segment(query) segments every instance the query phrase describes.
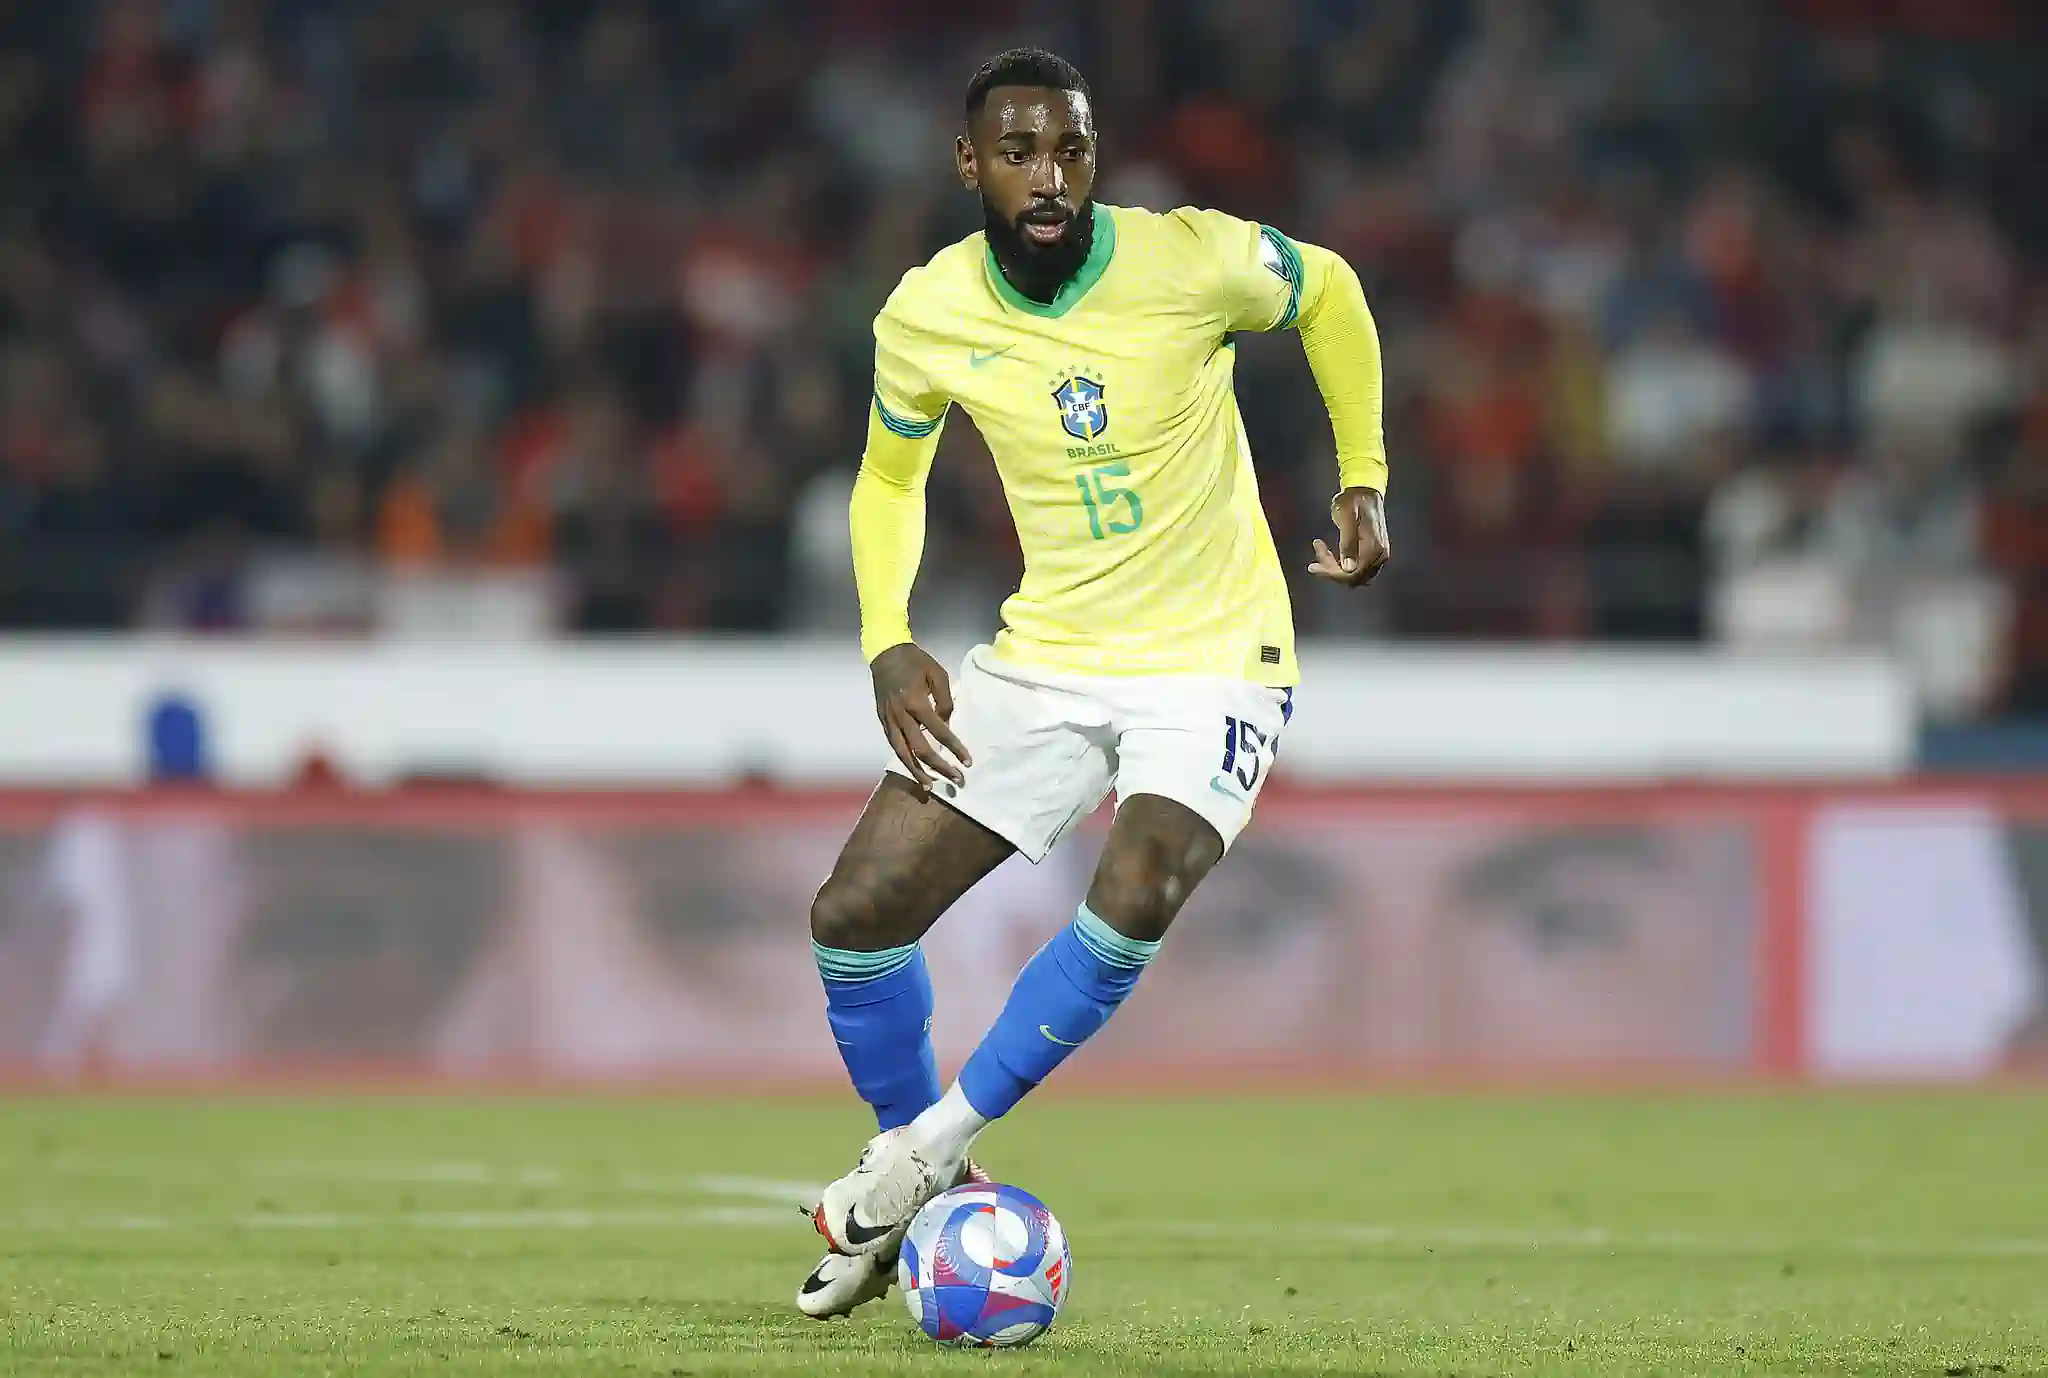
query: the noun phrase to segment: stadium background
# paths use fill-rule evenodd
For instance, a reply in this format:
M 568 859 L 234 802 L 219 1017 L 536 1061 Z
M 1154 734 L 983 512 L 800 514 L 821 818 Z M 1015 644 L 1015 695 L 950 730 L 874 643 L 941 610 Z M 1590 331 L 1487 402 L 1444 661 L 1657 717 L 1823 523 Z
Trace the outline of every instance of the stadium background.
M 880 758 L 858 663 L 843 514 L 866 414 L 872 314 L 902 269 L 979 223 L 947 159 L 965 75 L 994 47 L 1035 40 L 1073 57 L 1095 84 L 1110 202 L 1218 205 L 1344 252 L 1363 277 L 1386 344 L 1395 567 L 1364 596 L 1314 587 L 1289 557 L 1311 682 L 1259 824 L 1193 906 L 1139 999 L 1073 1067 L 1074 1079 L 1389 1076 L 1990 1076 L 2039 1062 L 2048 974 L 2047 791 L 2026 770 L 2048 760 L 2048 281 L 2040 11 L 2015 1 L 1025 3 L 351 4 L 341 0 L 113 0 L 0 7 L 0 1056 L 16 1078 L 407 1076 L 834 1084 L 803 933 L 805 905 Z M 954 1060 L 1082 887 L 1100 823 L 1040 869 L 1008 865 L 933 936 L 943 1054 Z M 952 426 L 938 462 L 917 627 L 948 649 L 986 633 L 1018 567 L 1006 507 L 970 426 Z M 1333 467 L 1317 395 L 1291 339 L 1245 339 L 1237 387 L 1283 552 L 1320 532 Z

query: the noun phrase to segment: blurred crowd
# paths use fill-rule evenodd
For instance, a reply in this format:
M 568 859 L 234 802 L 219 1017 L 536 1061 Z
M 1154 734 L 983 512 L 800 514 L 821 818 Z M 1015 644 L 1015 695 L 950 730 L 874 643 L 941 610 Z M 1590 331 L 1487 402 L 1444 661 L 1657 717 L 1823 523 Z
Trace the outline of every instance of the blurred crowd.
M 1107 202 L 1227 208 L 1346 254 L 1364 278 L 1386 346 L 1396 568 L 1366 597 L 1298 586 L 1303 629 L 1332 635 L 1887 646 L 1908 659 L 1936 716 L 2048 707 L 2048 187 L 2048 20 L 2022 0 L 1121 0 L 618 0 L 375 4 L 336 0 L 87 0 L 0 8 L 0 626 L 460 634 L 851 629 L 844 505 L 865 428 L 873 314 L 902 270 L 980 224 L 950 165 L 965 80 L 992 49 L 1037 41 L 1076 61 L 1095 86 Z M 971 426 L 953 424 L 939 458 L 918 625 L 936 633 L 985 631 L 1018 569 L 1007 509 Z M 1284 336 L 1243 342 L 1238 385 L 1277 538 L 1299 552 L 1322 527 L 1333 471 L 1325 420 L 1297 346 Z

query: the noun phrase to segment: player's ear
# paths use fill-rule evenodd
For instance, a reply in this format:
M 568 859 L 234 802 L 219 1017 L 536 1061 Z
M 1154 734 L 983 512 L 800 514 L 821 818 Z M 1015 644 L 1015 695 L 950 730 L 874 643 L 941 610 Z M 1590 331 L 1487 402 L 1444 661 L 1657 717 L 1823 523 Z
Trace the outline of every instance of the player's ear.
M 955 148 L 956 170 L 964 186 L 969 190 L 978 191 L 978 169 L 974 149 L 970 138 L 964 133 L 956 137 Z

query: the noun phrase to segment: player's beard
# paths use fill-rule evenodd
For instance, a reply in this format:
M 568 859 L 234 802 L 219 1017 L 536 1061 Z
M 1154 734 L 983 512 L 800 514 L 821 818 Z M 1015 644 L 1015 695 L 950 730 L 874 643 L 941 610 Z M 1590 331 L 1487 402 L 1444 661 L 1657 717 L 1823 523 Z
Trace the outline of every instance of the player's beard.
M 1027 241 L 1016 223 L 1000 215 L 984 196 L 985 231 L 1000 268 L 1016 290 L 1034 301 L 1049 304 L 1063 285 L 1078 272 L 1091 250 L 1093 226 L 1092 200 L 1078 205 L 1059 243 L 1043 247 Z

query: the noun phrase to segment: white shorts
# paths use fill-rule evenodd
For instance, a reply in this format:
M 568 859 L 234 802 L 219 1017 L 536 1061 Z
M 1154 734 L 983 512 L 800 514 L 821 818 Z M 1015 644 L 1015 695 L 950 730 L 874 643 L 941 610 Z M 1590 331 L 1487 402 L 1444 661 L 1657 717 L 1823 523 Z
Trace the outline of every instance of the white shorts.
M 1245 825 L 1270 769 L 1282 730 L 1292 713 L 1292 691 L 1221 676 L 1092 676 L 1050 673 L 1005 662 L 984 644 L 969 651 L 953 684 L 955 708 L 950 725 L 973 758 L 962 785 L 935 780 L 938 797 L 1009 842 L 1034 863 L 1041 861 L 1071 824 L 1091 813 L 1114 786 L 1119 806 L 1135 793 L 1164 796 L 1189 808 L 1214 826 L 1227 849 Z M 888 769 L 908 774 L 893 758 Z

